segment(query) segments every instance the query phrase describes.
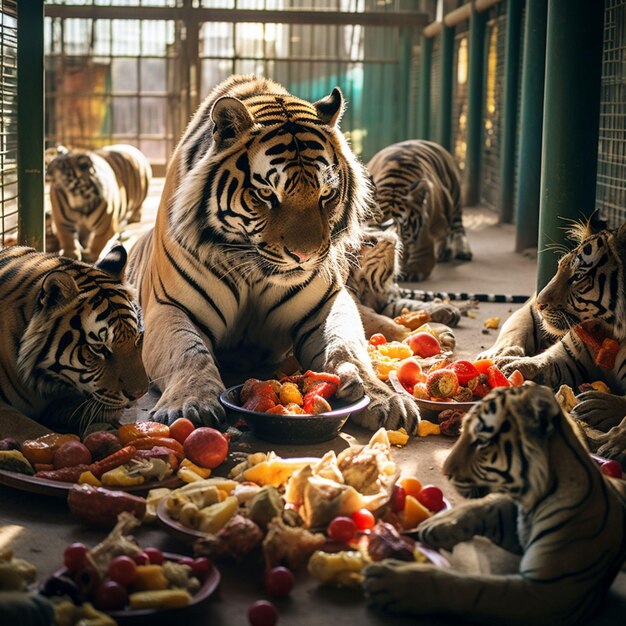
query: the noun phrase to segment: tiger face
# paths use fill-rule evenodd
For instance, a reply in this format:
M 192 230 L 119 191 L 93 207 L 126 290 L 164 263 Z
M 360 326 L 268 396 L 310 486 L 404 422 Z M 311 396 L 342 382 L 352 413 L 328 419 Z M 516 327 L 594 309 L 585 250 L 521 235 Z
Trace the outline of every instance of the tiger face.
M 118 416 L 121 410 L 129 406 L 147 391 L 148 381 L 142 362 L 143 331 L 140 311 L 128 289 L 120 283 L 119 276 L 127 255 L 119 245 L 95 267 L 79 263 L 72 263 L 49 272 L 43 278 L 33 313 L 20 345 L 18 360 L 18 370 L 21 378 L 30 388 L 34 387 L 45 399 L 60 396 L 80 396 L 84 403 L 77 412 L 83 421 L 108 421 Z
M 228 96 L 217 99 L 210 111 L 213 126 L 212 143 L 204 145 L 206 131 L 201 128 L 196 142 L 192 136 L 181 159 L 179 202 L 174 201 L 170 223 L 177 239 L 189 247 L 202 250 L 203 245 L 221 243 L 225 250 L 236 250 L 248 260 L 251 271 L 258 271 L 266 277 L 297 277 L 314 270 L 327 261 L 334 248 L 357 238 L 358 211 L 364 208 L 353 199 L 366 195 L 361 188 L 366 184 L 356 161 L 336 126 L 344 107 L 343 97 L 337 88 L 326 99 L 312 104 L 292 96 L 274 84 L 270 93 L 238 98 Z M 189 212 L 190 197 L 196 209 Z
M 47 175 L 56 188 L 63 191 L 67 198 L 70 207 L 75 210 L 84 211 L 92 210 L 100 203 L 103 196 L 102 184 L 97 174 L 95 165 L 91 155 L 86 152 L 65 152 L 60 154 L 50 162 L 47 168 Z
M 544 492 L 548 474 L 548 436 L 552 429 L 555 418 L 562 414 L 552 390 L 529 382 L 520 387 L 503 387 L 494 389 L 466 415 L 459 440 L 444 463 L 443 470 L 459 493 L 464 497 L 473 498 L 481 497 L 490 493 L 505 493 L 520 501 L 528 494 L 539 494 Z
M 626 309 L 624 281 L 623 258 L 626 247 L 626 241 L 617 231 L 603 230 L 595 235 L 579 228 L 577 232 L 580 239 L 576 248 L 563 256 L 560 260 L 555 276 L 537 296 L 537 306 L 547 331 L 557 336 L 563 336 L 574 326 L 584 321 L 593 320 L 600 321 L 611 327 L 614 334 L 621 337 L 624 332 L 624 316 Z

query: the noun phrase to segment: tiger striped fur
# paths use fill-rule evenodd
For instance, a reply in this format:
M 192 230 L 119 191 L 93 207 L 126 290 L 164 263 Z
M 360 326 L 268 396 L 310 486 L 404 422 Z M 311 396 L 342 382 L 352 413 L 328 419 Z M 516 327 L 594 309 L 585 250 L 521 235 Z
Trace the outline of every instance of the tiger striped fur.
M 571 415 L 605 434 L 590 438 L 590 446 L 600 454 L 626 464 L 626 225 L 611 231 L 593 215 L 589 220 L 574 227 L 569 234 L 578 245 L 560 259 L 556 274 L 538 295 L 513 314 L 503 326 L 494 346 L 481 355 L 495 359 L 507 375 L 518 368 L 526 378 L 556 388 L 565 383 L 577 391 L 579 384 L 603 380 L 614 393 L 591 391 L 580 394 Z M 604 369 L 595 364 L 595 355 L 571 329 L 578 324 L 590 320 L 599 321 L 621 345 L 612 369 Z
M 480 535 L 509 551 L 522 556 L 518 572 L 504 575 L 463 573 L 454 570 L 390 560 L 366 567 L 364 587 L 373 604 L 390 611 L 415 614 L 453 614 L 476 624 L 570 626 L 587 623 L 601 608 L 610 586 L 626 557 L 626 482 L 604 476 L 581 442 L 574 426 L 548 388 L 529 383 L 521 387 L 496 388 L 466 415 L 460 437 L 442 467 L 457 492 L 470 500 L 420 523 L 419 539 L 430 546 L 450 550 L 459 543 Z
M 0 318 L 0 329 L 4 340 L 0 349 L 0 431 L 3 435 L 24 439 L 42 434 L 52 425 L 59 430 L 82 430 L 91 422 L 111 421 L 120 415 L 120 411 L 146 392 L 148 383 L 141 359 L 142 332 L 140 312 L 129 289 L 119 281 L 126 261 L 126 252 L 122 246 L 116 246 L 95 266 L 22 247 L 15 246 L 0 251 L 0 298 L 3 304 L 3 314 Z
M 386 147 L 378 152 L 366 165 L 375 186 L 375 194 L 380 213 L 377 217 L 378 225 L 391 220 L 402 244 L 401 274 L 404 281 L 423 281 L 430 275 L 437 261 L 448 261 L 454 259 L 469 261 L 472 255 L 462 221 L 460 178 L 453 158 L 444 148 L 433 142 L 422 140 L 409 140 Z
M 127 224 L 140 221 L 142 205 L 147 195 L 152 174 L 150 165 L 146 157 L 135 147 L 123 144 L 116 144 L 94 151 L 61 151 L 47 166 L 47 174 L 50 179 L 50 196 L 53 224 L 60 246 L 60 254 L 69 258 L 80 259 L 91 262 L 96 260 L 111 237 L 120 233 Z
M 392 392 L 376 378 L 367 354 L 364 333 L 355 304 L 344 285 L 348 254 L 360 245 L 361 227 L 372 201 L 368 179 L 337 126 L 345 105 L 340 90 L 313 104 L 294 97 L 276 82 L 252 76 L 234 76 L 216 87 L 194 115 L 171 159 L 155 226 L 131 252 L 130 276 L 138 287 L 146 325 L 144 360 L 149 375 L 163 392 L 154 410 L 154 419 L 170 423 L 182 415 L 197 422 L 222 424 L 226 414 L 218 399 L 224 388 L 222 373 L 231 371 L 240 381 L 251 368 L 258 374 L 261 364 L 272 370 L 292 349 L 303 368 L 335 372 L 341 377 L 338 396 L 350 401 L 367 392 L 372 401 L 367 409 L 354 418 L 368 428 L 403 426 L 413 434 L 419 416 L 415 403 Z

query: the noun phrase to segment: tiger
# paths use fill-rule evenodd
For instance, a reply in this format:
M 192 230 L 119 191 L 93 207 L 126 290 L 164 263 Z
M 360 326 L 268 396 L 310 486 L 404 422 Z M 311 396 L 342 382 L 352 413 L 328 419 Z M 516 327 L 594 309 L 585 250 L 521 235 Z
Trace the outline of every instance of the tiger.
M 14 246 L 0 251 L 0 299 L 3 304 L 3 314 L 0 318 L 0 332 L 5 339 L 0 346 L 0 434 L 21 440 L 39 436 L 52 430 L 84 432 L 92 423 L 112 423 L 119 417 L 122 410 L 133 403 L 147 391 L 148 381 L 141 359 L 143 334 L 140 310 L 129 287 L 120 281 L 128 255 L 123 247 L 119 245 L 112 248 L 96 265 L 40 252 L 28 247 Z
M 401 241 L 403 249 L 401 267 L 403 281 L 422 281 L 429 276 L 437 262 L 455 259 L 469 262 L 473 257 L 462 220 L 460 175 L 452 156 L 441 146 L 433 142 L 424 140 L 408 140 L 382 148 L 366 165 L 375 189 L 375 198 L 379 210 L 374 220 L 378 225 L 385 224 L 391 221 Z
M 626 256 L 626 224 L 610 230 L 597 212 L 587 219 L 574 223 L 567 233 L 576 245 L 559 259 L 556 274 L 540 292 L 512 315 L 503 326 L 495 344 L 480 356 L 494 359 L 508 375 L 518 368 L 525 377 L 557 389 L 563 383 L 577 390 L 580 384 L 601 380 L 615 393 L 587 391 L 578 395 L 572 414 L 575 419 L 601 433 L 585 430 L 590 434 L 589 443 L 594 451 L 604 457 L 616 459 L 626 466 L 626 280 L 624 268 Z M 620 343 L 621 347 L 611 370 L 596 366 L 594 354 L 573 329 L 580 323 L 592 320 L 602 325 L 608 334 Z
M 440 301 L 426 301 L 403 296 L 402 290 L 397 281 L 400 244 L 396 233 L 390 230 L 381 230 L 365 227 L 361 245 L 358 251 L 356 261 L 352 263 L 346 281 L 346 286 L 355 299 L 367 337 L 375 333 L 381 333 L 389 340 L 402 340 L 410 333 L 409 329 L 397 323 L 392 319 L 405 311 L 424 311 L 429 314 L 431 320 L 452 327 L 458 326 L 462 313 L 460 307 Z
M 273 370 L 291 350 L 303 368 L 336 373 L 340 379 L 336 397 L 352 402 L 367 392 L 371 404 L 351 419 L 367 428 L 403 426 L 414 434 L 420 414 L 412 398 L 400 396 L 378 380 L 372 367 L 358 310 L 344 283 L 349 257 L 359 248 L 361 229 L 373 201 L 368 177 L 337 126 L 346 105 L 339 87 L 326 97 L 313 103 L 295 97 L 275 81 L 252 75 L 235 75 L 215 87 L 193 116 L 171 158 L 154 228 L 142 236 L 130 252 L 129 279 L 137 287 L 145 318 L 144 360 L 148 374 L 161 393 L 151 418 L 169 424 L 182 415 L 197 423 L 225 426 L 225 411 L 218 399 L 224 388 L 223 375 L 229 371 L 240 377 L 247 371 Z
M 47 167 L 47 175 L 50 180 L 50 198 L 53 228 L 60 244 L 59 255 L 90 262 L 95 261 L 110 239 L 121 232 L 128 224 L 140 221 L 143 202 L 147 196 L 152 175 L 150 163 L 140 150 L 127 144 L 115 144 L 93 151 L 57 149 L 58 155 L 52 159 Z
M 579 437 L 576 425 L 560 407 L 551 389 L 531 382 L 519 387 L 495 388 L 465 416 L 460 437 L 443 465 L 443 472 L 460 495 L 470 499 L 419 524 L 419 540 L 432 547 L 448 550 L 479 535 L 521 558 L 517 574 L 472 574 L 428 565 L 390 560 L 366 566 L 363 586 L 372 603 L 385 610 L 415 614 L 453 614 L 480 624 L 571 626 L 584 623 L 598 612 L 626 556 L 626 481 L 605 476 Z

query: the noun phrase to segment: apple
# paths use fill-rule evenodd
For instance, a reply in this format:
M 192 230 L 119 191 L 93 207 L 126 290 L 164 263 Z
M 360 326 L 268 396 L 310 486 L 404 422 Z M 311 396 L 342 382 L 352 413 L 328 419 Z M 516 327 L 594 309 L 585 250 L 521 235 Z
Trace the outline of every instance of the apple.
M 427 332 L 418 332 L 408 337 L 405 341 L 409 346 L 415 355 L 424 358 L 437 355 L 441 353 L 441 347 L 439 342 L 436 337 Z
M 229 441 L 228 437 L 216 429 L 209 427 L 199 427 L 189 434 L 184 441 L 184 452 L 186 457 L 193 463 L 204 468 L 213 469 L 222 463 L 226 458 L 228 453 Z
M 122 445 L 116 434 L 110 431 L 98 431 L 90 434 L 84 439 L 83 443 L 91 453 L 93 460 L 96 461 L 100 460 L 116 452 L 121 449 Z

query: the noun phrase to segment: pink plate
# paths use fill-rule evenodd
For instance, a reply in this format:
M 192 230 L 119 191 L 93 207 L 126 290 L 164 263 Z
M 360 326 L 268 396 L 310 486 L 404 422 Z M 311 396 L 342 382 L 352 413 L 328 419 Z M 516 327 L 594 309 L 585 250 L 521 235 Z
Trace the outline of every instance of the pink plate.
M 201 531 L 195 530 L 187 527 L 172 518 L 168 513 L 166 505 L 166 498 L 162 498 L 157 506 L 156 513 L 158 522 L 170 535 L 179 540 L 186 543 L 192 543 L 199 539 L 206 538 L 207 534 Z

